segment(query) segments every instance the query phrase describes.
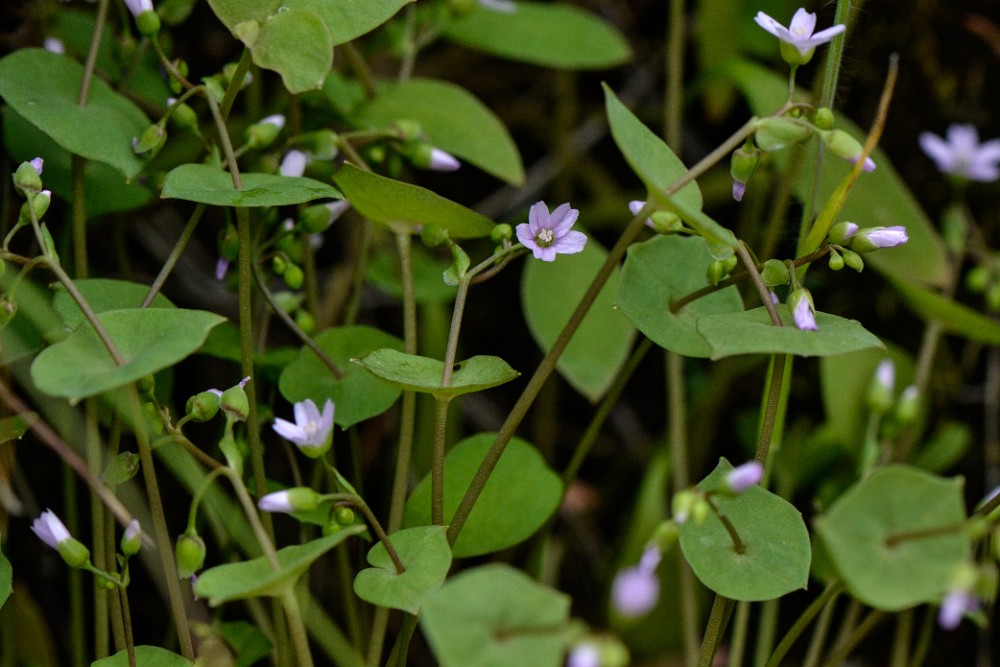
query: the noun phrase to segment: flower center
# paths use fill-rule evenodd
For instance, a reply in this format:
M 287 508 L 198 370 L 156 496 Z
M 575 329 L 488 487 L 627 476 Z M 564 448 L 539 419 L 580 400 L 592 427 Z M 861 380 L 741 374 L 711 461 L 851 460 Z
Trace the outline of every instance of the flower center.
M 554 234 L 551 229 L 543 228 L 538 233 L 535 238 L 537 244 L 543 247 L 551 246 L 554 240 Z

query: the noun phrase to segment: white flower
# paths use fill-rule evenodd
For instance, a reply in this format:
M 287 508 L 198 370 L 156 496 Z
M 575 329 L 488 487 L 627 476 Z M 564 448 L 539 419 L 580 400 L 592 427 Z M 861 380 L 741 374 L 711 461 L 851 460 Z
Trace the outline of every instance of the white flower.
M 295 423 L 278 418 L 274 420 L 273 428 L 278 434 L 295 444 L 304 454 L 312 458 L 317 458 L 328 450 L 332 442 L 332 430 L 334 422 L 334 403 L 329 398 L 325 402 L 322 415 L 311 398 L 294 404 Z
M 461 162 L 453 156 L 445 151 L 438 148 L 431 148 L 427 168 L 436 171 L 448 172 L 458 170 L 461 166 Z
M 952 124 L 947 131 L 947 140 L 929 132 L 923 132 L 919 137 L 920 146 L 928 156 L 932 158 L 942 172 L 973 181 L 989 182 L 996 181 L 1000 175 L 1000 139 L 991 140 L 980 144 L 977 130 L 972 124 Z
M 308 163 L 308 157 L 303 151 L 295 150 L 290 150 L 283 158 L 279 168 L 279 171 L 282 176 L 295 177 L 301 177 L 303 174 Z
M 571 208 L 568 202 L 560 205 L 550 213 L 544 201 L 538 201 L 529 210 L 529 222 L 517 225 L 516 232 L 519 241 L 526 247 L 532 250 L 535 257 L 544 261 L 554 261 L 557 254 L 572 254 L 582 252 L 588 239 L 582 232 L 571 230 L 577 219 L 579 211 Z
M 752 461 L 743 464 L 735 468 L 728 473 L 726 477 L 726 482 L 731 492 L 738 494 L 759 483 L 763 476 L 763 465 L 756 461 Z
M 33 522 L 31 529 L 45 544 L 54 549 L 58 549 L 60 544 L 73 538 L 68 530 L 58 517 L 50 510 L 48 509 L 37 518 Z
M 642 200 L 631 200 L 628 205 L 629 209 L 633 216 L 637 215 L 642 209 L 646 204 L 646 202 Z M 653 220 L 651 218 L 647 218 L 645 222 L 646 225 L 651 228 L 655 228 Z
M 268 124 L 272 125 L 276 127 L 280 130 L 284 127 L 286 120 L 284 115 L 280 114 L 275 114 L 268 116 L 259 121 L 259 124 Z
M 125 4 L 134 17 L 138 17 L 143 11 L 152 11 L 153 9 L 152 0 L 125 0 Z
M 852 236 L 849 244 L 852 249 L 858 252 L 869 252 L 874 250 L 895 247 L 909 242 L 906 227 L 897 225 L 888 227 L 881 226 L 862 229 Z
M 763 12 L 758 12 L 755 21 L 764 29 L 784 42 L 794 47 L 806 59 L 798 64 L 806 63 L 815 47 L 827 43 L 846 29 L 845 25 L 839 24 L 814 34 L 816 23 L 816 15 L 801 8 L 795 12 L 788 29 Z
M 517 11 L 517 4 L 511 0 L 479 0 L 479 5 L 485 8 L 498 12 L 511 14 Z

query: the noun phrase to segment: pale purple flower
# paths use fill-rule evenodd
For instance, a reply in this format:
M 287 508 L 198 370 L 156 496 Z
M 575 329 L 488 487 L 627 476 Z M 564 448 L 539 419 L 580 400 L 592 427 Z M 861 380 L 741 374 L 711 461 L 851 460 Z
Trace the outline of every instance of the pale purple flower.
M 878 248 L 889 248 L 904 244 L 908 241 L 908 234 L 905 226 L 891 226 L 889 227 L 875 227 L 861 230 L 857 235 L 857 239 L 863 238 L 866 239 Z
M 292 149 L 283 158 L 279 168 L 279 171 L 282 176 L 295 177 L 302 177 L 308 162 L 308 156 L 302 151 Z
M 745 194 L 746 187 L 746 183 L 738 180 L 733 180 L 732 195 L 735 201 L 740 202 Z
M 572 648 L 567 657 L 566 667 L 601 667 L 601 655 L 599 647 L 593 642 L 585 641 L 578 644 Z
M 483 7 L 497 12 L 511 14 L 517 12 L 517 4 L 511 0 L 479 0 L 479 5 Z
M 126 540 L 133 540 L 141 535 L 141 527 L 138 519 L 132 519 L 127 526 L 123 538 Z
M 768 15 L 759 11 L 755 18 L 758 25 L 782 41 L 794 47 L 804 56 L 810 53 L 815 47 L 828 42 L 846 29 L 845 25 L 839 24 L 814 34 L 817 19 L 814 13 L 807 12 L 803 7 L 795 12 L 788 29 Z
M 328 225 L 332 224 L 342 216 L 351 206 L 350 201 L 345 199 L 324 203 L 329 212 Z
M 224 257 L 220 257 L 217 261 L 215 272 L 215 276 L 216 280 L 220 281 L 224 280 L 228 272 L 231 261 Z
M 875 381 L 881 389 L 888 393 L 892 393 L 894 388 L 895 376 L 895 366 L 891 359 L 885 359 L 879 363 L 875 373 Z
M 795 290 L 789 295 L 788 304 L 791 310 L 794 324 L 799 330 L 817 330 L 818 326 L 815 319 L 815 314 L 814 307 L 811 296 L 807 290 L 800 288 Z
M 613 605 L 620 615 L 628 617 L 635 617 L 647 614 L 656 604 L 659 598 L 660 588 L 659 580 L 655 572 L 661 558 L 661 552 L 654 546 L 649 546 L 644 552 L 639 565 L 621 570 L 616 576 L 613 582 L 611 596 Z
M 132 519 L 126 528 L 122 537 L 120 544 L 122 551 L 125 555 L 130 556 L 137 554 L 141 548 L 142 531 L 138 519 Z
M 743 464 L 730 471 L 726 476 L 726 484 L 731 492 L 738 494 L 759 483 L 762 479 L 764 470 L 762 464 L 756 461 L 752 461 Z
M 42 176 L 44 161 L 42 157 L 37 157 L 30 160 L 30 163 L 34 169 L 35 169 L 39 176 Z
M 569 202 L 559 206 L 550 213 L 544 201 L 538 201 L 529 209 L 529 222 L 517 225 L 516 232 L 519 241 L 526 247 L 532 250 L 535 257 L 544 261 L 554 261 L 557 254 L 574 254 L 582 251 L 587 241 L 586 235 L 579 231 L 571 230 L 577 219 L 579 211 L 570 207 Z
M 286 120 L 284 115 L 280 114 L 274 114 L 261 119 L 258 124 L 268 124 L 272 125 L 276 127 L 280 130 L 284 127 Z
M 427 167 L 431 170 L 444 172 L 457 171 L 461 166 L 461 162 L 449 153 L 438 148 L 431 148 L 430 155 Z
M 870 157 L 866 157 L 863 165 L 862 170 L 866 172 L 873 172 L 876 168 L 876 163 Z M 857 160 L 855 159 L 851 161 L 856 164 Z
M 980 143 L 977 129 L 972 124 L 951 124 L 947 131 L 947 140 L 929 132 L 920 133 L 919 140 L 921 148 L 936 164 L 940 171 L 958 177 L 974 181 L 991 182 L 1000 178 L 1000 138 Z
M 127 7 L 134 17 L 138 17 L 143 11 L 152 11 L 153 9 L 152 0 L 124 0 Z
M 58 517 L 49 508 L 33 521 L 31 529 L 45 544 L 54 549 L 58 549 L 60 544 L 73 538 L 68 530 Z
M 272 428 L 280 435 L 293 443 L 306 455 L 315 458 L 326 452 L 331 443 L 332 430 L 334 422 L 334 403 L 328 398 L 325 403 L 322 414 L 310 398 L 294 404 L 295 423 L 291 422 L 276 417 Z
M 48 51 L 55 54 L 60 55 L 65 54 L 65 46 L 61 39 L 53 37 L 46 37 L 43 41 L 43 48 Z
M 947 630 L 952 630 L 958 627 L 966 612 L 975 612 L 979 607 L 979 602 L 969 591 L 962 589 L 953 589 L 946 594 L 941 603 L 938 618 L 938 623 L 941 628 Z
M 274 492 L 261 497 L 258 502 L 258 507 L 265 512 L 270 512 L 289 513 L 295 511 L 289 498 L 289 493 L 287 489 L 282 491 Z
M 628 205 L 629 209 L 633 216 L 637 215 L 642 209 L 646 204 L 646 202 L 641 200 L 631 200 Z M 646 225 L 651 228 L 655 228 L 654 222 L 651 218 L 647 218 L 645 222 Z

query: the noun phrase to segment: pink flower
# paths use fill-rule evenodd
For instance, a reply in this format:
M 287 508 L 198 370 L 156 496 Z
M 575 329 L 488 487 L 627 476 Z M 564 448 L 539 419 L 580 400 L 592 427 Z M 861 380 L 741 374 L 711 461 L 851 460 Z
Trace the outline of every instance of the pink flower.
M 571 230 L 577 219 L 579 211 L 571 208 L 568 203 L 562 204 L 550 213 L 544 201 L 538 201 L 529 210 L 529 222 L 517 225 L 516 232 L 519 241 L 526 247 L 532 250 L 535 257 L 544 261 L 554 261 L 557 254 L 573 254 L 581 252 L 585 246 L 587 238 L 582 232 Z
M 952 124 L 947 131 L 947 140 L 929 132 L 920 133 L 919 142 L 921 147 L 927 155 L 933 159 L 940 171 L 958 177 L 974 181 L 991 182 L 1000 178 L 1000 138 L 980 143 L 977 130 L 972 124 Z

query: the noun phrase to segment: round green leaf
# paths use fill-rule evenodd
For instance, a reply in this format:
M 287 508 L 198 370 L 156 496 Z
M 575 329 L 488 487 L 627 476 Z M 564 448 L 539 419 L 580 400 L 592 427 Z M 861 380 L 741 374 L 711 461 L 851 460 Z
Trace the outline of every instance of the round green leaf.
M 881 341 L 865 329 L 859 322 L 820 312 L 815 313 L 818 330 L 800 330 L 795 327 L 789 310 L 785 304 L 776 307 L 784 327 L 774 327 L 767 312 L 763 307 L 741 312 L 707 316 L 698 320 L 696 328 L 710 346 L 712 359 L 741 354 L 767 353 L 785 353 L 806 356 L 829 356 L 869 348 L 886 349 Z
M 232 30 L 241 23 L 249 21 L 264 21 L 273 14 L 280 4 L 282 0 L 207 0 L 213 11 L 226 27 Z
M 289 92 L 298 93 L 321 88 L 324 80 L 332 65 L 333 55 L 333 43 L 327 25 L 318 13 L 309 9 L 284 8 L 260 23 L 254 22 L 237 25 L 233 33 L 250 49 L 255 65 L 278 72 Z M 242 29 L 247 26 L 254 26 L 249 29 Z
M 708 357 L 713 350 L 697 329 L 698 321 L 702 316 L 742 312 L 742 301 L 736 287 L 729 287 L 692 302 L 676 313 L 670 313 L 670 303 L 707 285 L 705 276 L 712 259 L 706 250 L 704 241 L 698 238 L 675 235 L 659 235 L 644 242 L 632 245 L 628 250 L 622 273 L 621 285 L 615 300 L 615 306 L 630 319 L 642 333 L 663 348 L 691 357 Z
M 594 403 L 604 394 L 628 358 L 636 332 L 629 321 L 614 309 L 612 302 L 621 277 L 621 270 L 616 267 L 557 363 L 557 371 L 576 389 Z M 530 332 L 543 351 L 550 349 L 605 260 L 607 253 L 594 239 L 589 239 L 582 253 L 558 257 L 554 262 L 528 260 L 522 278 L 521 295 L 525 318 Z
M 563 664 L 564 653 L 576 633 L 569 621 L 570 597 L 536 582 L 522 572 L 504 564 L 491 564 L 465 571 L 453 577 L 439 589 L 425 598 L 420 619 L 420 624 L 440 664 L 444 667 L 496 667 L 506 665 L 530 665 L 534 667 L 556 667 Z
M 412 614 L 418 613 L 422 598 L 440 587 L 444 582 L 451 564 L 452 557 L 445 526 L 422 526 L 396 531 L 389 538 L 405 569 L 402 574 L 398 573 L 384 545 L 379 541 L 369 552 L 367 558 L 372 568 L 364 569 L 355 576 L 354 591 L 361 599 L 376 605 L 404 610 Z
M 626 63 L 631 57 L 631 49 L 622 35 L 610 25 L 593 15 L 572 6 L 519 1 L 513 11 L 499 11 L 478 5 L 466 16 L 446 28 L 445 36 L 462 45 L 516 61 L 563 69 L 603 69 Z
M 522 185 L 524 173 L 518 149 L 506 128 L 490 109 L 463 88 L 447 82 L 428 79 L 410 79 L 402 82 L 385 82 L 378 85 L 378 94 L 360 110 L 360 118 L 372 128 L 386 128 L 402 118 L 418 122 L 433 145 L 479 167 L 485 171 L 514 185 Z
M 297 578 L 309 568 L 312 563 L 341 542 L 364 531 L 366 527 L 358 525 L 346 527 L 335 533 L 300 545 L 286 547 L 277 551 L 277 556 L 281 569 L 275 570 L 268 559 L 262 556 L 249 561 L 221 565 L 202 572 L 197 578 L 194 587 L 195 594 L 201 598 L 206 598 L 212 607 L 231 600 L 280 595 L 294 584 Z
M 546 464 L 536 448 L 515 436 L 509 443 L 483 490 L 453 548 L 455 557 L 469 557 L 498 551 L 520 543 L 540 528 L 557 509 L 562 498 L 563 486 L 561 480 Z M 451 519 L 494 439 L 494 434 L 484 433 L 466 438 L 454 446 L 446 457 L 444 467 L 444 517 Z M 407 526 L 430 524 L 431 481 L 428 475 L 415 488 L 406 503 L 403 523 Z
M 125 359 L 124 365 L 117 366 L 91 326 L 81 326 L 65 339 L 42 351 L 31 366 L 32 379 L 41 391 L 49 395 L 77 400 L 129 383 L 179 362 L 199 348 L 212 328 L 226 319 L 206 311 L 179 309 L 123 309 L 103 312 L 97 316 Z
M 71 153 L 111 165 L 131 181 L 141 170 L 144 164 L 132 151 L 132 139 L 142 134 L 150 126 L 150 121 L 136 105 L 114 91 L 97 76 L 92 81 L 87 106 L 80 107 L 77 103 L 84 68 L 72 59 L 35 48 L 19 49 L 0 60 L 0 97 L 18 113 Z
M 957 565 L 970 559 L 971 547 L 969 537 L 962 529 L 937 535 L 933 532 L 957 526 L 966 519 L 963 498 L 963 480 L 959 478 L 945 479 L 908 466 L 892 465 L 876 470 L 845 493 L 828 512 L 815 521 L 816 529 L 834 564 L 852 595 L 872 607 L 894 612 L 922 603 L 938 600 L 950 585 L 950 578 Z
M 339 381 L 309 348 L 302 347 L 296 360 L 286 366 L 279 379 L 279 390 L 287 400 L 294 403 L 309 398 L 321 407 L 328 398 L 335 402 L 335 423 L 345 429 L 361 421 L 382 413 L 390 407 L 400 395 L 400 391 L 377 379 L 358 365 L 350 363 L 351 358 L 365 355 L 378 348 L 403 349 L 403 342 L 397 338 L 374 328 L 365 326 L 354 326 L 327 330 L 316 336 L 315 341 L 345 374 Z
M 165 177 L 161 198 L 175 198 L 219 206 L 252 207 L 293 205 L 323 198 L 342 199 L 342 195 L 333 187 L 310 178 L 256 173 L 241 173 L 243 190 L 235 190 L 231 175 L 221 169 L 203 164 L 185 164 L 171 170 Z
M 454 368 L 448 387 L 440 385 L 445 364 L 438 360 L 404 353 L 394 349 L 378 349 L 360 358 L 352 359 L 353 362 L 363 367 L 375 376 L 400 389 L 433 394 L 440 397 L 449 397 L 484 390 L 510 381 L 521 375 L 498 357 L 479 355 L 458 363 Z
M 757 601 L 777 598 L 797 589 L 806 588 L 811 556 L 809 535 L 800 513 L 790 503 L 759 486 L 753 486 L 735 497 L 714 496 L 713 500 L 732 523 L 745 547 L 743 554 L 736 553 L 731 537 L 714 511 L 699 525 L 692 519 L 681 525 L 680 542 L 684 556 L 701 582 L 720 595 L 740 601 Z M 718 488 L 726 474 L 734 468 L 723 458 L 714 471 L 699 484 L 699 488 Z
M 401 226 L 415 233 L 418 226 L 434 225 L 447 231 L 452 239 L 472 238 L 488 236 L 495 225 L 492 221 L 473 211 L 423 188 L 363 171 L 347 163 L 332 178 L 355 209 L 371 220 L 385 224 L 397 229 Z
M 282 7 L 308 9 L 314 11 L 323 18 L 330 33 L 334 46 L 350 41 L 377 28 L 397 13 L 402 6 L 416 0 L 365 0 L 361 2 L 321 0 L 283 0 Z
M 134 647 L 137 667 L 194 667 L 194 663 L 192 663 L 182 656 L 162 648 L 154 646 L 142 645 Z M 115 654 L 92 662 L 90 667 L 129 667 L 130 663 L 128 651 L 122 650 Z
M 106 279 L 81 279 L 73 282 L 95 313 L 128 308 L 139 308 L 149 291 L 149 286 L 120 280 Z M 79 307 L 69 294 L 60 284 L 56 286 L 52 304 L 54 309 L 63 319 L 68 329 L 75 329 L 86 319 Z M 175 308 L 174 304 L 161 293 L 157 293 L 151 304 L 151 308 Z

